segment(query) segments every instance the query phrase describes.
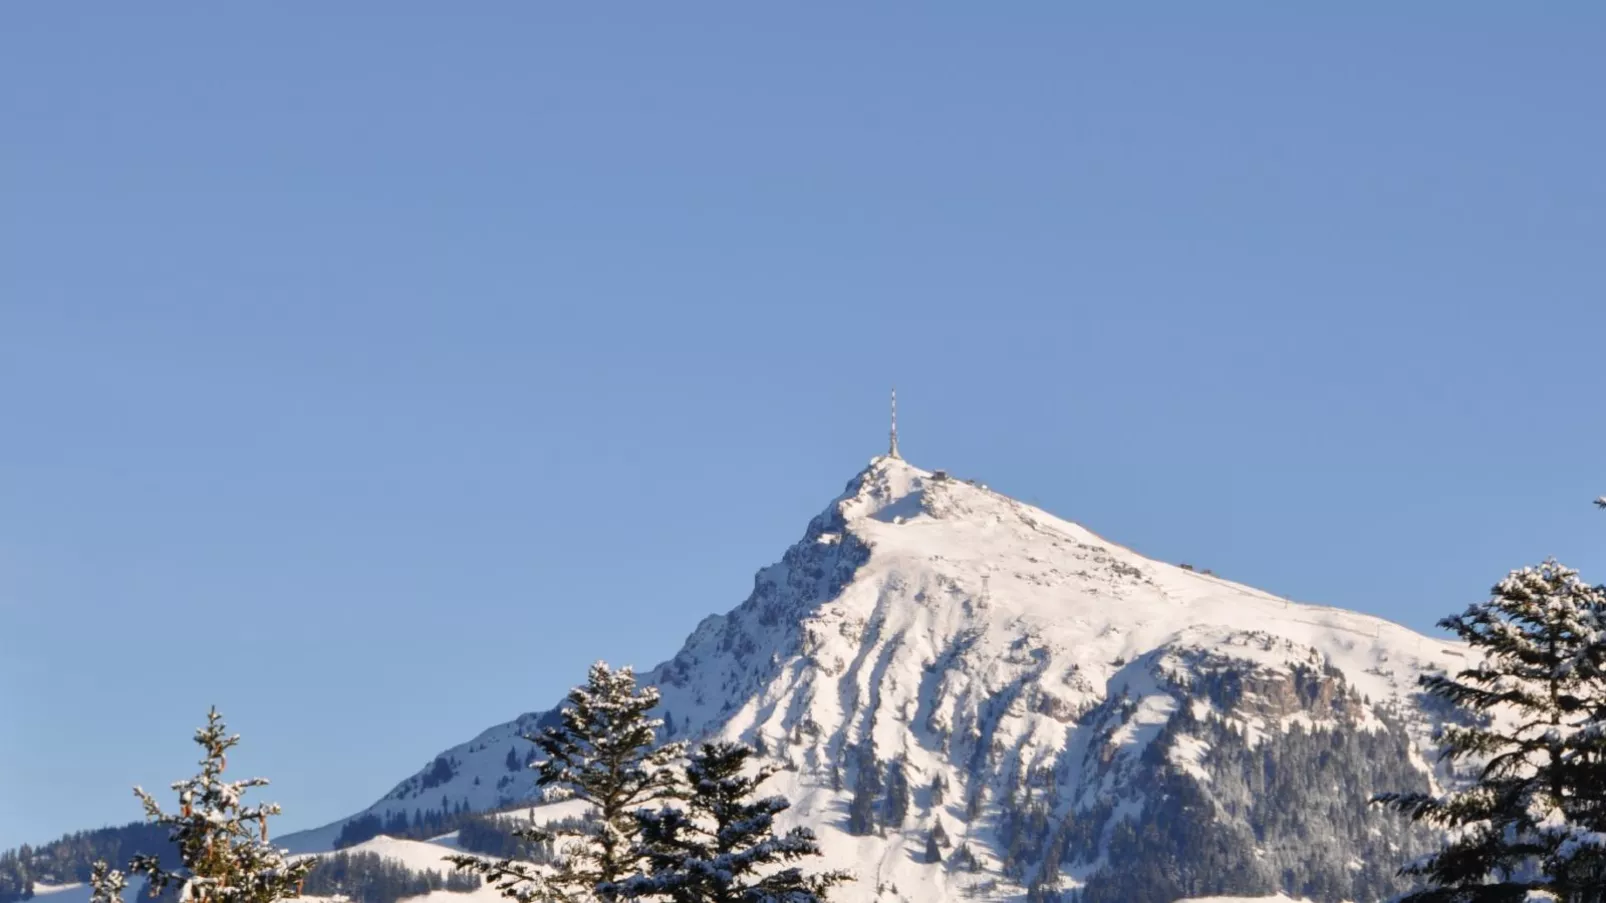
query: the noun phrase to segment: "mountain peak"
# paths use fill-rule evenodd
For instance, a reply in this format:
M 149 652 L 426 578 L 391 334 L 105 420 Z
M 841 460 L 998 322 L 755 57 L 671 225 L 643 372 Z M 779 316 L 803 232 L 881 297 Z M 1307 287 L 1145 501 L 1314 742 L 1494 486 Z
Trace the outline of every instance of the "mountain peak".
M 866 898 L 884 879 L 920 889 L 914 899 L 937 899 L 969 877 L 925 866 L 924 833 L 940 823 L 964 832 L 968 851 L 985 871 L 1015 870 L 1017 880 L 1048 881 L 1049 874 L 1010 861 L 1012 808 L 978 818 L 984 804 L 1051 793 L 1037 810 L 1044 823 L 1103 826 L 1061 851 L 1077 860 L 1070 883 L 1107 878 L 1113 825 L 1161 804 L 1148 796 L 1156 780 L 1209 782 L 1235 759 L 1212 760 L 1208 751 L 1303 730 L 1382 731 L 1398 767 L 1431 781 L 1431 718 L 1415 710 L 1417 676 L 1455 663 L 1461 649 L 1371 616 L 1291 601 L 1202 572 L 1148 558 L 1070 522 L 961 478 L 887 454 L 873 458 L 776 562 L 756 572 L 751 593 L 734 610 L 702 620 L 676 655 L 641 677 L 659 688 L 666 734 L 676 739 L 721 738 L 747 741 L 782 767 L 775 789 L 794 801 L 794 818 L 815 826 L 834 861 L 859 865 Z M 524 735 L 551 712 L 523 716 L 444 753 L 365 813 L 387 818 L 437 804 L 483 810 L 531 799 L 535 791 Z M 894 763 L 910 786 L 953 789 L 917 794 L 916 811 L 878 838 L 854 834 L 843 817 L 854 771 Z M 1370 823 L 1353 822 L 1360 838 L 1394 836 Z M 326 843 L 338 825 L 304 839 Z M 1340 863 L 1335 881 L 1359 881 Z
M 866 468 L 854 478 L 836 504 L 843 517 L 851 521 L 867 517 L 878 517 L 887 521 L 902 516 L 904 512 L 896 509 L 908 509 L 909 514 L 919 513 L 920 499 L 933 477 L 932 473 L 919 469 L 901 458 L 888 455 L 881 455 L 872 459 Z

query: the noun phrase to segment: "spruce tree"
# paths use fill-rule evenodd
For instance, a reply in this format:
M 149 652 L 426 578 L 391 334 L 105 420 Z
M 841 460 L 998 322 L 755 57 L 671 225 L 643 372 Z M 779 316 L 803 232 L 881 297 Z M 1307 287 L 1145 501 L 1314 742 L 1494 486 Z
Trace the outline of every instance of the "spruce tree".
M 179 811 L 167 814 L 153 797 L 137 786 L 134 790 L 152 823 L 167 827 L 182 863 L 178 870 L 165 869 L 157 856 L 137 855 L 129 861 L 128 872 L 146 877 L 148 894 L 155 896 L 170 886 L 179 887 L 181 899 L 197 903 L 266 903 L 299 897 L 304 877 L 314 864 L 310 859 L 292 863 L 286 859 L 286 851 L 269 845 L 268 818 L 280 813 L 277 804 L 246 806 L 240 801 L 246 791 L 269 783 L 260 777 L 226 783 L 222 778 L 227 762 L 227 751 L 238 743 L 239 736 L 227 734 L 220 714 L 214 708 L 209 712 L 207 726 L 196 731 L 195 740 L 205 751 L 200 775 L 171 785 L 178 797 Z M 94 864 L 91 881 L 94 903 L 119 903 L 127 878 L 101 861 Z
M 851 834 L 865 836 L 875 832 L 878 801 L 884 787 L 882 779 L 882 766 L 875 754 L 873 741 L 867 740 L 856 748 L 853 757 L 857 760 L 852 797 L 849 802 L 847 831 Z
M 683 744 L 656 745 L 656 732 L 662 723 L 648 714 L 660 702 L 657 688 L 638 686 L 632 668 L 611 669 L 601 661 L 590 667 L 587 684 L 569 692 L 559 723 L 526 738 L 536 745 L 545 758 L 536 762 L 537 784 L 553 799 L 575 799 L 591 805 L 593 818 L 547 831 L 531 825 L 514 833 L 520 840 L 553 848 L 556 861 L 552 868 L 506 859 L 492 861 L 465 855 L 446 857 L 455 865 L 482 875 L 505 895 L 521 901 L 558 901 L 576 903 L 598 899 L 596 887 L 616 883 L 639 872 L 641 861 L 636 842 L 639 830 L 635 810 L 681 795 L 679 777 L 671 765 L 685 753 Z
M 1515 571 L 1494 587 L 1492 598 L 1440 623 L 1482 654 L 1482 661 L 1453 675 L 1426 675 L 1420 680 L 1428 694 L 1444 700 L 1467 717 L 1442 730 L 1443 759 L 1470 761 L 1480 766 L 1473 786 L 1440 795 L 1383 793 L 1374 800 L 1423 823 L 1450 831 L 1443 849 L 1401 869 L 1400 874 L 1424 880 L 1425 888 L 1402 898 L 1410 903 L 1463 903 L 1550 898 L 1565 901 L 1600 900 L 1606 821 L 1606 719 L 1606 591 L 1582 583 L 1576 572 L 1550 560 L 1537 567 Z
M 641 830 L 640 851 L 648 867 L 646 873 L 602 889 L 606 896 L 633 899 L 667 898 L 678 903 L 759 903 L 763 901 L 820 903 L 829 889 L 850 879 L 846 872 L 830 871 L 809 874 L 792 862 L 822 854 L 812 830 L 801 826 L 777 835 L 774 817 L 791 806 L 782 796 L 757 797 L 758 787 L 777 771 L 773 767 L 747 768 L 755 750 L 742 744 L 723 742 L 702 745 L 690 758 L 685 771 L 690 796 L 685 809 L 671 806 L 636 813 Z
M 889 763 L 886 770 L 885 785 L 885 798 L 882 805 L 882 823 L 888 827 L 901 828 L 906 818 L 911 805 L 911 792 L 907 775 L 907 763 L 901 756 Z

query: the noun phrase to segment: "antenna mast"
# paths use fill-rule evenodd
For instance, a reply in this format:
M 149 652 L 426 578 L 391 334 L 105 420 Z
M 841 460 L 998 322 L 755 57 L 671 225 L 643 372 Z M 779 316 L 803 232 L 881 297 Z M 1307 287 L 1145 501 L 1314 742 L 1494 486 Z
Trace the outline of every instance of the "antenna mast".
M 901 458 L 898 446 L 896 391 L 894 386 L 891 391 L 891 416 L 890 445 L 888 455 L 892 458 Z

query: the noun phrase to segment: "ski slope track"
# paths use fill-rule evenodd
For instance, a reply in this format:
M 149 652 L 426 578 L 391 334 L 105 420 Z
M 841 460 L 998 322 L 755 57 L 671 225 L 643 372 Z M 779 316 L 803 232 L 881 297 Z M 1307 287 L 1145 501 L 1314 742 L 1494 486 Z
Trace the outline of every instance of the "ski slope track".
M 842 901 L 1075 899 L 1167 903 L 1186 898 L 1373 900 L 1385 897 L 1394 868 L 1430 840 L 1364 803 L 1374 791 L 1431 787 L 1456 776 L 1435 772 L 1434 715 L 1417 692 L 1421 673 L 1464 666 L 1466 649 L 1364 614 L 1286 600 L 1221 578 L 1145 558 L 1083 528 L 975 484 L 881 456 L 855 477 L 778 562 L 757 572 L 752 594 L 731 612 L 704 619 L 675 656 L 642 676 L 660 689 L 669 739 L 742 739 L 784 768 L 770 786 L 795 804 L 788 816 L 817 829 L 830 865 L 854 870 L 858 880 L 837 894 Z M 525 735 L 553 716 L 551 711 L 523 715 L 444 752 L 359 816 L 466 806 L 477 811 L 538 802 Z M 912 789 L 907 812 L 860 836 L 848 832 L 848 806 L 864 769 L 901 769 Z M 328 851 L 344 820 L 285 840 L 296 853 Z M 928 861 L 928 837 L 939 823 L 948 840 L 941 862 Z M 572 804 L 536 807 L 537 819 L 574 814 Z

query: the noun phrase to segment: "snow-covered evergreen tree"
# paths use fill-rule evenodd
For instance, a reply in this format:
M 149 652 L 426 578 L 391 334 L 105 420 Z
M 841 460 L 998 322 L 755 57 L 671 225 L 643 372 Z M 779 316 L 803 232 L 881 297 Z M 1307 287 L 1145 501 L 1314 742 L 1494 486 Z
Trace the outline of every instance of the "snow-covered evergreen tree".
M 1382 794 L 1375 799 L 1413 819 L 1450 831 L 1443 849 L 1403 868 L 1400 874 L 1425 880 L 1426 888 L 1403 898 L 1414 903 L 1540 899 L 1569 901 L 1600 900 L 1606 849 L 1606 783 L 1606 590 L 1586 585 L 1573 570 L 1552 561 L 1513 572 L 1494 588 L 1492 598 L 1440 623 L 1484 655 L 1481 662 L 1454 675 L 1427 675 L 1421 680 L 1428 693 L 1445 700 L 1469 716 L 1463 724 L 1445 727 L 1442 737 L 1445 758 L 1480 763 L 1479 779 L 1467 789 L 1436 796 L 1424 793 Z
M 228 735 L 221 716 L 214 707 L 208 714 L 208 725 L 196 731 L 195 740 L 205 751 L 200 775 L 171 785 L 178 797 L 179 809 L 175 814 L 164 813 L 155 798 L 136 786 L 135 790 L 151 822 L 170 828 L 170 839 L 178 849 L 182 866 L 175 871 L 163 868 L 157 856 L 139 855 L 130 859 L 128 873 L 146 877 L 149 894 L 158 894 L 170 886 L 179 886 L 181 900 L 197 903 L 270 903 L 299 896 L 303 879 L 314 863 L 309 860 L 292 863 L 286 859 L 286 852 L 269 844 L 268 818 L 280 813 L 277 804 L 245 806 L 241 799 L 248 789 L 267 785 L 267 779 L 254 778 L 231 782 L 221 779 L 227 763 L 227 751 L 239 743 L 238 735 Z M 104 862 L 96 862 L 92 876 L 93 903 L 119 903 L 127 878 Z
M 774 817 L 791 806 L 783 796 L 757 797 L 758 787 L 776 772 L 769 766 L 748 769 L 754 750 L 742 744 L 723 742 L 702 745 L 689 759 L 685 773 L 690 794 L 685 809 L 672 805 L 636 813 L 641 829 L 641 852 L 648 867 L 646 873 L 602 889 L 606 894 L 628 899 L 666 899 L 681 903 L 819 903 L 830 888 L 851 879 L 840 870 L 810 873 L 790 863 L 822 853 L 812 830 L 801 826 L 777 835 Z
M 126 877 L 121 871 L 113 869 L 104 861 L 97 861 L 92 867 L 90 884 L 91 888 L 91 903 L 122 903 L 122 893 L 127 885 Z
M 679 776 L 671 765 L 685 754 L 683 743 L 656 744 L 660 721 L 648 715 L 660 700 L 656 688 L 638 686 L 632 668 L 613 669 L 601 661 L 590 667 L 587 684 L 570 691 L 558 724 L 525 738 L 536 744 L 545 758 L 535 763 L 538 786 L 547 789 L 549 799 L 578 799 L 593 807 L 593 819 L 547 831 L 531 826 L 517 832 L 518 838 L 537 844 L 551 844 L 557 862 L 551 867 L 510 860 L 491 861 L 468 855 L 446 857 L 452 864 L 481 874 L 506 895 L 522 901 L 559 901 L 575 903 L 597 899 L 596 887 L 616 883 L 641 871 L 636 810 L 681 795 Z

